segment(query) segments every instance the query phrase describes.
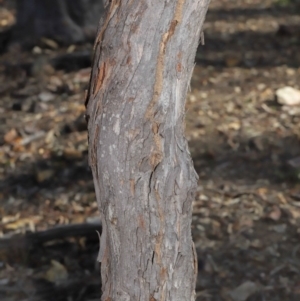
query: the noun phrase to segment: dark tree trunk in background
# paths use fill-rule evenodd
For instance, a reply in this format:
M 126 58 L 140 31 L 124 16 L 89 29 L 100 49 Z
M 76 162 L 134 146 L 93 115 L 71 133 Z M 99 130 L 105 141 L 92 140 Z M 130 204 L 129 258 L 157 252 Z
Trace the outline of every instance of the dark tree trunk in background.
M 185 99 L 193 69 L 195 55 L 209 0 L 113 0 L 107 1 L 107 10 L 101 22 L 95 45 L 95 53 L 90 85 L 87 97 L 87 113 L 89 137 L 89 162 L 93 172 L 94 183 L 103 226 L 99 256 L 102 277 L 103 301 L 156 301 L 190 301 L 194 299 L 194 292 L 197 269 L 197 260 L 191 235 L 192 203 L 197 182 L 197 178 L 184 136 Z
M 68 44 L 82 42 L 89 40 L 94 40 L 98 25 L 99 17 L 103 11 L 103 0 L 17 0 L 17 17 L 16 26 L 14 32 L 14 40 L 23 44 L 28 45 L 34 44 L 39 38 L 44 37 L 50 38 L 64 44 Z

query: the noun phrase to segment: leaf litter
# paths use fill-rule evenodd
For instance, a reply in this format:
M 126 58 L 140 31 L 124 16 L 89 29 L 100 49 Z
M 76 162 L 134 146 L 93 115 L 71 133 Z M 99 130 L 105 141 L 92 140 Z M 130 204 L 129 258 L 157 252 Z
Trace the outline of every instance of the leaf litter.
M 299 138 L 300 110 L 296 102 L 278 103 L 277 90 L 288 86 L 299 91 L 300 75 L 299 34 L 291 29 L 300 19 L 296 6 L 278 6 L 278 1 L 265 0 L 261 1 L 251 0 L 226 1 L 216 0 L 211 3 L 205 26 L 206 45 L 199 48 L 190 92 L 187 98 L 186 132 L 196 169 L 200 177 L 198 190 L 194 204 L 192 231 L 198 256 L 197 300 L 255 301 L 266 300 L 298 300 L 300 295 L 300 202 L 299 163 L 300 151 Z M 68 48 L 59 48 L 55 42 L 45 39 L 30 52 L 20 52 L 18 63 L 12 53 L 3 53 L 0 57 L 0 81 L 5 84 L 0 86 L 0 215 L 0 300 L 48 300 L 55 290 L 58 300 L 94 300 L 100 297 L 99 267 L 96 261 L 98 246 L 97 231 L 85 232 L 80 238 L 72 233 L 37 245 L 28 246 L 23 234 L 36 233 L 57 227 L 66 227 L 78 224 L 93 225 L 99 221 L 92 180 L 87 161 L 87 135 L 84 117 L 84 91 L 88 85 L 90 68 L 86 66 L 58 69 L 58 60 L 68 55 L 85 55 L 93 50 L 91 45 L 72 45 Z M 6 248 L 1 242 L 14 237 Z

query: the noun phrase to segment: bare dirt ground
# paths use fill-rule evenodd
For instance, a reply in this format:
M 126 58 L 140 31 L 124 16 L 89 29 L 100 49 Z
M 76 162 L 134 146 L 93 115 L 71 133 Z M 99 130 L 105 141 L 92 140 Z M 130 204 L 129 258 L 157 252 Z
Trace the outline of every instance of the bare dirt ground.
M 300 6 L 287 1 L 255 0 L 212 0 L 205 26 L 205 46 L 200 46 L 196 60 L 196 65 L 187 102 L 186 131 L 199 180 L 199 186 L 195 202 L 192 229 L 199 257 L 199 273 L 197 285 L 197 301 L 297 301 L 300 297 L 300 107 L 281 106 L 276 101 L 275 90 L 288 85 L 300 90 L 300 18 Z M 31 51 L 20 51 L 15 48 L 0 54 L 0 237 L 0 299 L 7 301 L 24 300 L 87 301 L 98 300 L 100 295 L 99 267 L 96 261 L 98 238 L 95 229 L 99 228 L 93 185 L 87 161 L 87 135 L 84 117 L 84 91 L 89 81 L 91 45 L 72 46 L 61 49 L 55 42 L 45 39 Z M 13 21 L 14 11 L 0 2 L 0 36 Z M 24 238 L 24 232 L 38 233 L 59 226 L 61 230 L 46 239 L 44 235 Z M 70 225 L 85 223 L 83 234 L 75 236 L 78 230 Z

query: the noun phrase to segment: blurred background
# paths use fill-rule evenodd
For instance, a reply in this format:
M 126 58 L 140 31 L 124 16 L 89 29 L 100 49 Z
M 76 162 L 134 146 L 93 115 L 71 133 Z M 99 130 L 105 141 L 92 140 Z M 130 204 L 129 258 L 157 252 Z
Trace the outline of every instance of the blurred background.
M 199 267 L 197 301 L 292 301 L 300 300 L 300 51 L 300 1 L 293 0 L 212 0 L 204 28 L 206 45 L 199 47 L 196 59 L 196 65 L 186 106 L 186 133 L 197 172 L 200 178 L 194 209 L 192 230 L 198 253 Z M 99 300 L 100 292 L 99 265 L 96 261 L 99 244 L 97 231 L 101 231 L 92 179 L 87 160 L 87 134 L 84 116 L 84 91 L 88 85 L 94 36 L 103 7 L 98 0 L 17 0 L 0 0 L 0 300 L 11 301 L 90 301 Z

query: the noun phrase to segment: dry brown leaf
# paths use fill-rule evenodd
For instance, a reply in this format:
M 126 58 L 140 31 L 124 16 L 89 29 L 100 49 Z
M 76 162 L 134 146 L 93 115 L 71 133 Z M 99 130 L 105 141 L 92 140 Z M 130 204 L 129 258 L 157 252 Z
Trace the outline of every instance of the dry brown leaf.
M 275 205 L 271 208 L 273 209 L 265 216 L 268 218 L 272 220 L 277 221 L 281 218 L 281 211 L 279 207 Z
M 235 223 L 234 223 L 233 227 L 234 231 L 239 232 L 253 227 L 253 221 L 251 217 L 246 215 L 242 215 L 239 220 Z
M 14 222 L 19 219 L 20 215 L 20 213 L 16 213 L 18 214 L 12 216 L 8 215 L 9 216 L 3 216 L 1 220 L 3 224 L 5 224 L 9 223 Z
M 239 130 L 241 126 L 240 122 L 238 121 L 234 122 L 232 122 L 228 124 L 228 128 L 234 130 Z
M 59 262 L 55 260 L 51 260 L 51 266 L 47 271 L 45 274 L 44 278 L 50 282 L 57 284 L 59 284 L 64 281 L 67 280 L 68 276 L 68 274 L 67 270 L 64 265 L 63 265 Z
M 80 159 L 82 156 L 82 152 L 77 150 L 73 148 L 68 148 L 64 149 L 64 150 L 63 154 L 66 159 Z
M 54 170 L 52 169 L 46 169 L 44 170 L 37 170 L 36 173 L 36 179 L 38 183 L 42 183 L 43 182 L 50 179 L 54 174 Z
M 17 152 L 21 152 L 25 151 L 25 147 L 23 145 L 23 138 L 21 137 L 17 137 L 14 142 L 13 145 L 13 150 Z
M 277 196 L 281 204 L 287 204 L 287 201 L 283 194 L 284 193 L 278 193 Z
M 292 207 L 288 207 L 290 208 L 284 208 L 287 209 L 287 212 L 292 219 L 296 220 L 300 218 L 300 209 Z
M 12 128 L 14 129 L 9 130 L 4 136 L 4 141 L 9 144 L 13 144 L 15 140 L 18 136 L 18 134 L 16 130 L 17 129 Z
M 264 200 L 266 200 L 266 196 L 268 191 L 268 189 L 263 187 L 258 189 L 257 188 L 257 192 L 260 197 Z
M 226 66 L 232 68 L 230 67 L 235 67 L 239 65 L 241 61 L 241 58 L 236 56 L 237 55 L 227 55 L 226 59 L 225 57 L 225 62 Z
M 78 212 L 84 212 L 84 207 L 83 207 L 79 204 L 75 202 L 72 202 L 72 207 L 73 211 L 77 213 Z
M 41 221 L 41 217 L 37 216 L 33 216 L 35 217 L 28 218 L 24 218 L 16 220 L 16 221 L 5 224 L 5 228 L 7 229 L 14 230 L 21 229 L 27 227 L 29 227 L 32 232 L 36 231 L 35 230 L 35 223 L 37 223 L 40 219 Z

